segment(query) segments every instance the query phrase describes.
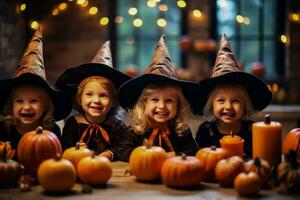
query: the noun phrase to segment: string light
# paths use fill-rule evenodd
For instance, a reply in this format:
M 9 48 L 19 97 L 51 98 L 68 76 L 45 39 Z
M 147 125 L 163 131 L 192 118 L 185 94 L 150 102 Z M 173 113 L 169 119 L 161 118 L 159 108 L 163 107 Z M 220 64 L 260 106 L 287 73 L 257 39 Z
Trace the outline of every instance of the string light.
M 36 21 L 32 21 L 30 25 L 31 28 L 35 30 L 37 30 L 39 27 L 40 26 L 38 22 Z
M 62 11 L 66 9 L 67 8 L 67 4 L 65 3 L 60 3 L 58 7 L 58 9 Z
M 144 24 L 143 23 L 142 19 L 138 18 L 137 18 L 133 20 L 133 25 L 136 27 L 140 27 Z
M 25 11 L 26 9 L 26 4 L 24 3 L 23 2 L 20 6 L 20 11 Z
M 288 37 L 285 35 L 281 35 L 280 38 L 281 42 L 285 44 L 286 43 L 288 42 Z
M 168 11 L 168 6 L 165 4 L 160 4 L 158 8 L 159 8 L 160 11 L 164 12 Z
M 81 5 L 85 3 L 85 0 L 77 0 L 77 4 Z
M 89 9 L 89 13 L 90 15 L 94 15 L 98 13 L 98 8 L 94 6 Z
M 298 13 L 290 13 L 289 16 L 290 21 L 295 22 L 299 22 L 300 18 Z
M 237 15 L 236 17 L 236 21 L 239 23 L 243 23 L 244 19 L 245 18 L 241 15 Z
M 250 19 L 248 17 L 244 17 L 243 19 L 243 23 L 246 25 L 249 25 L 250 23 Z
M 160 27 L 165 27 L 167 24 L 166 20 L 162 18 L 159 18 L 157 21 L 157 25 Z
M 57 16 L 59 13 L 59 9 L 56 8 L 52 10 L 52 14 L 53 16 Z
M 199 18 L 202 16 L 202 12 L 201 11 L 196 9 L 197 10 L 193 10 L 192 12 L 194 17 Z
M 147 6 L 150 7 L 155 7 L 156 5 L 156 1 L 152 0 L 148 0 L 147 2 Z
M 178 0 L 177 2 L 177 6 L 180 8 L 185 8 L 186 6 L 186 2 L 183 0 Z
M 133 7 L 129 8 L 128 13 L 128 14 L 133 16 L 137 14 L 138 10 L 136 9 L 138 8 Z
M 115 23 L 119 24 L 123 22 L 124 20 L 125 19 L 121 16 L 116 16 L 115 19 Z
M 99 22 L 100 24 L 100 25 L 104 26 L 108 24 L 109 22 L 109 18 L 107 17 L 102 17 Z

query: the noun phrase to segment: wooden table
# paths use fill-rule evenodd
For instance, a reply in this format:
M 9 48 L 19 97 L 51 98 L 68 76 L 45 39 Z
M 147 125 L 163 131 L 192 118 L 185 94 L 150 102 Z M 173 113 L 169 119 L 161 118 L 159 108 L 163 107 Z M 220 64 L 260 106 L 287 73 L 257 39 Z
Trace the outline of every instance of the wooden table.
M 47 194 L 43 192 L 43 188 L 40 186 L 33 186 L 29 192 L 20 192 L 18 188 L 12 189 L 0 189 L 0 200 L 17 200 L 54 199 L 91 200 L 123 200 L 127 199 L 134 200 L 152 200 L 156 199 L 163 200 L 173 200 L 180 199 L 185 200 L 194 199 L 201 200 L 242 199 L 248 199 L 243 197 L 239 197 L 234 189 L 230 188 L 222 188 L 217 184 L 213 184 L 203 183 L 198 187 L 191 190 L 181 190 L 169 188 L 160 183 L 153 184 L 137 182 L 134 176 L 128 175 L 124 177 L 125 170 L 128 168 L 128 163 L 120 162 L 113 162 L 113 176 L 108 183 L 106 187 L 100 188 L 94 188 L 92 193 L 86 194 L 81 192 L 82 185 L 77 183 L 69 194 Z M 296 199 L 300 199 L 300 195 L 283 195 L 270 190 L 263 190 L 256 199 L 289 200 Z

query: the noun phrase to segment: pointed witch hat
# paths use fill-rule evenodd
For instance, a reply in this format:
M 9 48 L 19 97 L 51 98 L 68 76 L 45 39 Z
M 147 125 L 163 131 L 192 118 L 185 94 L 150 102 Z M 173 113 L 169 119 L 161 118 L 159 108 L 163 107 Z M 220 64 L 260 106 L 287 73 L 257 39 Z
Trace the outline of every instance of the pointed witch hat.
M 196 113 L 197 112 L 194 108 L 198 101 L 198 95 L 195 95 L 196 91 L 200 91 L 198 90 L 199 85 L 195 82 L 191 81 L 186 81 L 177 79 L 175 75 L 174 67 L 170 58 L 167 46 L 166 47 L 165 38 L 163 34 L 159 40 L 152 58 L 152 61 L 149 67 L 144 70 L 144 74 L 128 81 L 121 86 L 119 90 L 119 101 L 121 106 L 125 109 L 129 109 L 133 108 L 139 97 L 142 91 L 148 84 L 155 83 L 171 83 L 180 86 L 185 97 L 189 101 L 192 111 Z
M 217 85 L 224 83 L 237 83 L 242 85 L 247 90 L 251 100 L 253 106 L 256 111 L 260 111 L 264 109 L 269 104 L 272 99 L 272 93 L 268 88 L 266 83 L 260 78 L 256 76 L 242 71 L 238 64 L 234 55 L 231 49 L 230 43 L 226 35 L 224 34 L 221 39 L 220 43 L 220 47 L 213 70 L 211 78 L 206 79 L 200 82 L 201 88 L 201 95 L 203 95 L 203 101 L 199 102 L 198 106 L 203 108 L 205 105 L 211 92 L 215 87 Z
M 4 80 L 3 84 L 0 85 L 0 94 L 4 96 L 0 100 L 0 109 L 2 113 L 3 107 L 6 102 L 7 101 L 12 88 L 18 85 L 25 84 L 35 85 L 44 87 L 48 93 L 53 102 L 55 109 L 54 116 L 57 121 L 67 117 L 71 110 L 70 104 L 66 94 L 53 88 L 47 81 L 45 71 L 43 59 L 43 52 L 42 33 L 40 28 L 36 30 L 29 43 L 19 63 L 13 78 Z
M 57 88 L 67 92 L 72 96 L 76 96 L 77 88 L 82 81 L 87 78 L 91 76 L 101 76 L 106 78 L 112 81 L 118 90 L 121 84 L 132 78 L 113 68 L 112 61 L 110 46 L 110 41 L 106 41 L 101 47 L 93 59 L 90 63 L 86 63 L 79 66 L 67 69 L 58 79 L 55 84 Z

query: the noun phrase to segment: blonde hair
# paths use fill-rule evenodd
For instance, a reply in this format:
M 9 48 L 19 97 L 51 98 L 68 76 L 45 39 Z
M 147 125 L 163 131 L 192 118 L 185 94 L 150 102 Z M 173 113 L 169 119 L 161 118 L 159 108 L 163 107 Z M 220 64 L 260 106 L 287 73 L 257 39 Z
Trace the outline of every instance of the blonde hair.
M 173 120 L 171 121 L 171 125 L 174 125 L 175 131 L 178 135 L 183 135 L 185 131 L 189 128 L 189 122 L 195 118 L 192 112 L 189 104 L 183 95 L 182 91 L 180 87 L 174 84 L 166 83 L 158 83 L 154 84 L 150 84 L 145 87 L 141 93 L 141 94 L 133 109 L 129 110 L 128 119 L 131 126 L 134 132 L 141 135 L 145 133 L 146 129 L 149 128 L 150 122 L 148 117 L 145 113 L 146 105 L 146 99 L 158 89 L 162 89 L 168 87 L 175 89 L 178 93 L 178 104 L 177 113 Z
M 81 81 L 81 82 L 78 87 L 77 93 L 74 99 L 74 108 L 81 112 L 83 112 L 81 105 L 81 99 L 83 91 L 87 83 L 95 81 L 96 82 L 97 82 L 104 87 L 109 91 L 110 99 L 111 97 L 113 107 L 117 106 L 118 105 L 118 101 L 117 90 L 114 84 L 108 79 L 104 77 L 100 76 L 91 76 Z
M 10 93 L 9 97 L 3 109 L 4 118 L 4 122 L 6 127 L 15 126 L 17 122 L 17 120 L 13 114 L 13 95 L 15 91 L 21 88 L 28 87 L 37 88 L 35 89 L 40 89 L 44 98 L 45 98 L 47 102 L 45 106 L 46 110 L 42 116 L 40 120 L 41 124 L 44 128 L 48 128 L 48 129 L 54 126 L 55 122 L 54 114 L 55 108 L 53 103 L 48 93 L 44 87 L 39 86 L 28 83 L 20 85 L 13 87 Z
M 244 102 L 245 103 L 244 110 L 242 118 L 244 120 L 249 120 L 254 115 L 256 111 L 255 111 L 253 106 L 249 95 L 248 92 L 245 87 L 244 88 L 241 84 L 231 83 L 225 83 L 215 86 L 215 87 L 211 92 L 209 95 L 209 97 L 203 109 L 203 114 L 206 120 L 214 120 L 216 119 L 213 113 L 213 102 L 218 91 L 225 88 L 236 89 L 240 89 L 242 92 L 242 99 Z

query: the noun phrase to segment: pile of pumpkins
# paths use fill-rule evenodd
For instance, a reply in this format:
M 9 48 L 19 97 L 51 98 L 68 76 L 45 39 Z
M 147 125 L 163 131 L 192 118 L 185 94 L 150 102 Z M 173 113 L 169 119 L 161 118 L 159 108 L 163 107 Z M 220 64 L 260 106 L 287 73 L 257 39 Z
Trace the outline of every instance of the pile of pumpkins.
M 218 181 L 222 187 L 234 187 L 239 194 L 249 196 L 258 194 L 261 188 L 268 183 L 271 177 L 271 168 L 267 161 L 258 158 L 245 162 L 239 157 L 235 156 L 231 157 L 227 157 L 225 150 L 221 148 L 209 147 L 200 149 L 195 156 L 190 156 L 182 155 L 169 158 L 165 150 L 157 146 L 151 146 L 147 141 L 145 146 L 141 146 L 134 149 L 130 156 L 129 163 L 130 171 L 138 180 L 146 182 L 158 181 L 162 180 L 165 185 L 176 188 L 188 188 L 198 186 L 202 181 L 209 182 L 213 182 Z M 54 192 L 66 191 L 71 189 L 75 183 L 78 177 L 82 182 L 93 185 L 104 184 L 109 180 L 112 175 L 112 167 L 110 162 L 107 158 L 98 156 L 86 148 L 85 144 L 78 143 L 76 146 L 68 149 L 62 154 L 62 149 L 58 138 L 51 132 L 39 127 L 34 131 L 28 132 L 20 140 L 17 153 L 20 163 L 10 160 L 14 155 L 14 151 L 8 142 L 0 142 L 0 188 L 16 186 L 21 173 L 20 164 L 24 166 L 26 172 L 33 177 L 37 177 L 40 184 L 46 191 Z M 277 173 L 278 187 L 288 192 L 299 192 L 300 184 L 300 129 L 294 129 L 288 133 L 283 142 L 283 153 L 287 155 L 285 160 L 277 166 Z
M 21 173 L 20 165 L 24 166 L 25 173 L 31 177 L 36 177 L 46 192 L 58 192 L 67 191 L 71 189 L 77 180 L 77 176 L 84 183 L 95 185 L 104 184 L 109 180 L 112 175 L 112 169 L 111 162 L 105 157 L 99 156 L 95 156 L 95 153 L 86 148 L 85 144 L 79 143 L 74 147 L 67 149 L 62 155 L 62 148 L 59 140 L 55 134 L 40 127 L 39 126 L 36 130 L 26 133 L 21 139 L 18 145 L 17 153 L 20 164 L 12 160 L 7 160 L 13 157 L 9 143 L 5 142 L 0 142 L 0 154 L 2 158 L 0 161 L 0 177 L 1 175 L 0 187 L 12 187 L 16 185 Z
M 267 186 L 271 179 L 272 172 L 271 167 L 267 161 L 262 159 L 258 158 L 244 162 L 243 159 L 237 156 L 228 157 L 226 150 L 212 146 L 200 149 L 195 156 L 190 156 L 182 155 L 169 158 L 165 150 L 157 146 L 151 146 L 149 143 L 145 142 L 146 145 L 138 147 L 131 153 L 129 161 L 130 170 L 137 180 L 146 182 L 161 181 L 167 186 L 175 188 L 189 188 L 197 186 L 202 182 L 219 182 L 220 186 L 225 187 L 234 187 L 240 196 L 254 196 L 258 194 L 262 187 Z M 283 143 L 283 151 L 286 155 L 284 160 L 277 166 L 277 180 L 279 187 L 283 187 L 285 192 L 299 192 L 296 188 L 300 189 L 300 129 L 292 129 L 287 135 Z

